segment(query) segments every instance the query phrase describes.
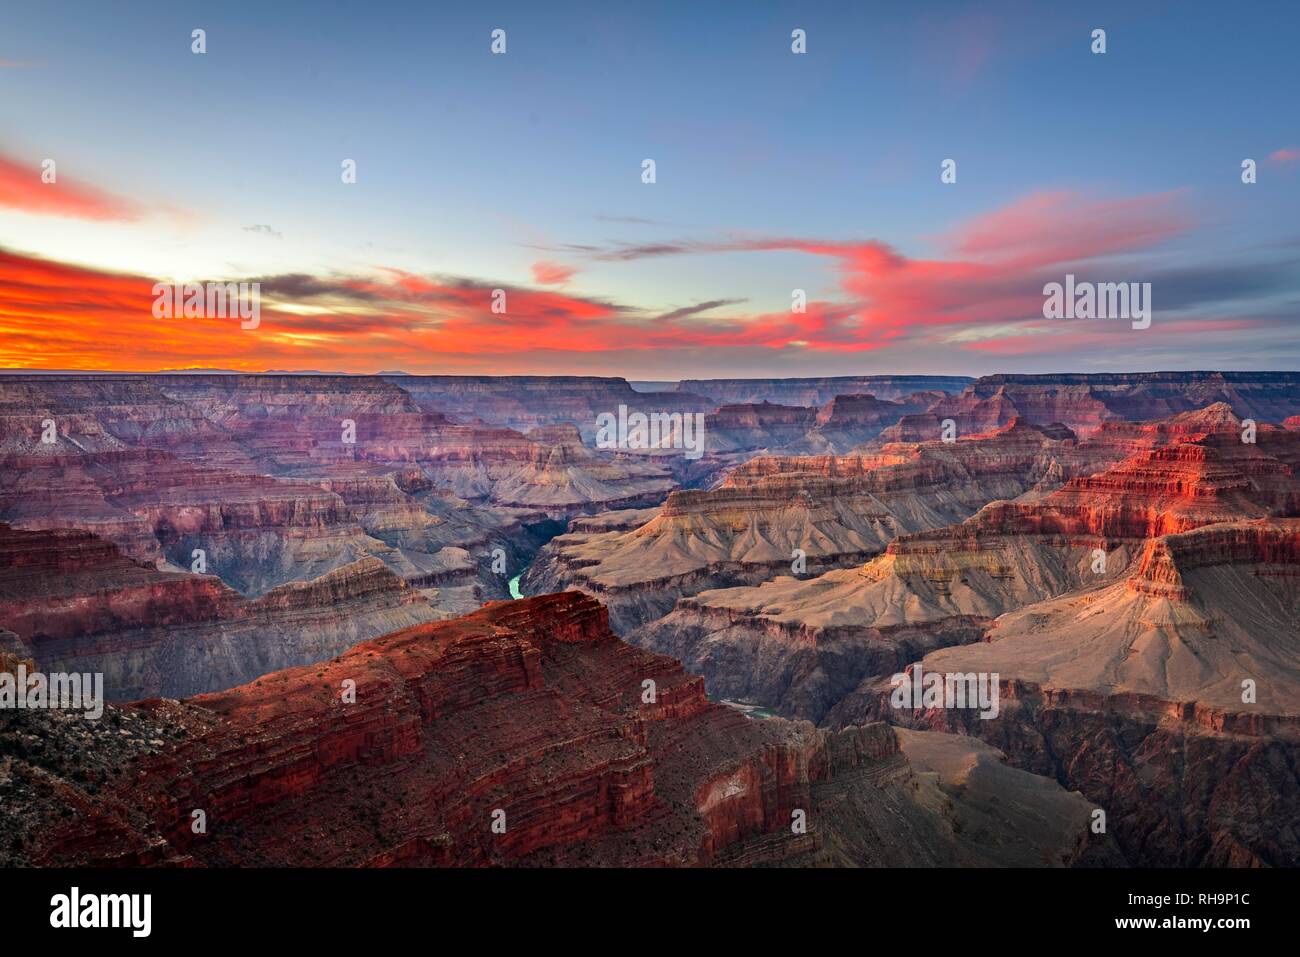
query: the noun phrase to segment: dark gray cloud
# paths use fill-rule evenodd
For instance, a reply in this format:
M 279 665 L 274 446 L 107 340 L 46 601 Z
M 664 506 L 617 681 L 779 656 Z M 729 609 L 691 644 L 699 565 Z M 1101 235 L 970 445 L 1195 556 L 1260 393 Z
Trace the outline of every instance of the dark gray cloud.
M 704 302 L 691 306 L 678 308 L 653 317 L 654 322 L 672 322 L 708 311 L 720 307 L 744 303 L 748 300 L 740 297 L 731 299 L 717 299 Z
M 241 227 L 244 231 L 256 233 L 278 239 L 283 239 L 283 234 L 265 223 Z

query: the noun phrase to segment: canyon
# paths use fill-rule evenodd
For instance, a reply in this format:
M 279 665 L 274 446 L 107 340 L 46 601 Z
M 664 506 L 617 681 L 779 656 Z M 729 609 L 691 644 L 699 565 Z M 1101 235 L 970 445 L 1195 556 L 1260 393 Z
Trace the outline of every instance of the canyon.
M 0 850 L 10 863 L 347 865 L 852 866 L 1295 866 L 1300 840 L 1278 821 L 1299 820 L 1300 622 L 1300 373 L 1174 373 L 983 377 L 876 376 L 655 383 L 656 392 L 603 376 L 0 375 L 0 656 L 48 670 L 102 672 L 110 702 L 103 726 L 57 713 L 0 714 L 0 798 L 18 844 Z M 623 404 L 639 411 L 704 415 L 705 453 L 594 447 L 596 417 Z M 937 675 L 996 674 L 1001 707 L 991 720 L 963 708 L 893 706 L 892 678 L 919 669 Z M 195 835 L 188 815 L 200 807 L 214 826 Z
M 630 631 L 668 613 L 679 599 L 711 589 L 762 582 L 798 563 L 809 573 L 855 564 L 879 552 L 899 535 L 942 527 L 968 518 L 990 501 L 1013 498 L 1059 482 L 1083 462 L 1098 458 L 1094 449 L 1080 453 L 1073 435 L 1061 427 L 1037 428 L 1017 420 L 1004 429 L 947 443 L 940 441 L 885 444 L 876 451 L 839 456 L 759 456 L 733 468 L 714 489 L 675 491 L 650 521 L 630 530 L 571 532 L 551 540 L 523 577 L 525 589 L 536 592 L 571 587 L 590 592 L 608 605 L 617 629 Z
M 629 641 L 675 657 L 706 678 L 710 692 L 836 729 L 874 720 L 980 736 L 1006 753 L 1015 766 L 1054 778 L 1115 813 L 1120 848 L 1133 860 L 1162 866 L 1296 864 L 1300 847 L 1287 830 L 1270 834 L 1266 820 L 1295 819 L 1300 693 L 1294 655 L 1300 639 L 1294 539 L 1300 506 L 1300 432 L 1264 424 L 1245 442 L 1243 424 L 1226 402 L 1217 404 L 1152 423 L 1106 423 L 1059 461 L 1084 469 L 1051 491 L 1042 484 L 1015 499 L 991 501 L 962 522 L 899 534 L 867 562 L 806 577 L 782 573 L 757 583 L 680 594 L 670 610 L 632 622 Z M 931 674 L 999 674 L 1007 710 L 992 720 L 944 707 L 901 713 L 890 704 L 891 677 L 915 664 Z M 1243 811 L 1241 789 L 1269 796 L 1262 809 Z
M 1063 865 L 1113 859 L 1112 844 L 1089 833 L 1087 802 L 1046 780 L 1009 768 L 992 748 L 953 734 L 895 730 L 880 722 L 832 733 L 783 720 L 753 721 L 706 699 L 702 682 L 671 659 L 634 648 L 612 634 L 599 603 L 571 593 L 489 605 L 470 616 L 398 630 L 320 664 L 267 674 L 248 685 L 181 701 L 154 699 L 114 708 L 101 724 L 72 723 L 56 713 L 0 714 L 0 742 L 9 752 L 0 789 L 23 800 L 0 803 L 17 839 L 0 853 L 10 864 L 115 866 L 543 866 Z

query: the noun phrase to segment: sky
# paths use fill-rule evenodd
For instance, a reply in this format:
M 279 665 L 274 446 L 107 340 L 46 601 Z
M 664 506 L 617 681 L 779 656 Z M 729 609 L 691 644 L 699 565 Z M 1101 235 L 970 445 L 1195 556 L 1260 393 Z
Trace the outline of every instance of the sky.
M 1300 5 L 1292 2 L 552 3 L 445 5 L 427 3 L 57 2 L 9 5 L 0 28 L 0 368 L 314 370 L 355 372 L 589 374 L 645 379 L 736 376 L 1300 368 Z M 1044 286 L 1075 281 L 1150 283 L 1150 327 L 1114 318 L 1044 318 Z M 154 283 L 221 283 L 258 282 L 261 321 L 252 329 L 226 315 L 156 317 Z M 806 53 L 792 52 L 792 30 L 804 31 Z M 203 29 L 207 52 L 194 53 L 193 30 Z M 1255 161 L 1255 183 L 1242 182 L 1245 159 Z M 1095 29 L 1105 30 L 1105 53 L 1093 52 Z M 955 182 L 942 181 L 944 160 L 955 161 Z M 355 161 L 355 182 L 343 182 L 343 161 Z M 505 31 L 505 52 L 491 51 L 496 29 Z

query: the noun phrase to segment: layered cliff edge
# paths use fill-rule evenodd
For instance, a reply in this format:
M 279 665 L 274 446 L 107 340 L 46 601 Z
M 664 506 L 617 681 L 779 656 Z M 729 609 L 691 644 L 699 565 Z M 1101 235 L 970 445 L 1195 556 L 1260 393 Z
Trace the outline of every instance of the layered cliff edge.
M 673 660 L 629 646 L 610 632 L 602 605 L 571 592 L 491 605 L 463 618 L 421 625 L 368 641 L 325 663 L 265 675 L 248 685 L 183 701 L 154 699 L 108 710 L 101 724 L 65 712 L 8 712 L 0 716 L 0 809 L 14 841 L 0 852 L 10 863 L 144 865 L 596 865 L 1071 864 L 1114 857 L 1113 846 L 1089 838 L 1086 802 L 1046 781 L 1007 767 L 995 751 L 970 740 L 923 734 L 904 740 L 882 723 L 827 733 L 804 723 L 752 720 L 705 698 L 703 683 Z M 994 788 L 1015 796 L 1012 808 L 999 808 L 982 782 L 1010 778 Z M 977 822 L 985 839 L 970 836 Z
M 97 672 L 104 674 L 104 693 L 109 700 L 126 700 L 149 695 L 186 695 L 240 684 L 268 671 L 327 658 L 365 639 L 439 617 L 422 593 L 391 572 L 378 558 L 367 555 L 310 580 L 286 583 L 252 600 L 238 593 L 214 575 L 159 570 L 123 555 L 116 545 L 85 532 L 65 529 L 29 531 L 0 524 L 0 627 L 7 630 L 16 646 L 46 671 Z
M 1014 498 L 1043 484 L 1059 484 L 1079 455 L 1073 435 L 1066 430 L 1034 427 L 1018 421 L 986 435 L 970 436 L 953 443 L 938 441 L 890 445 L 873 454 L 759 457 L 733 469 L 719 487 L 706 491 L 691 490 L 672 493 L 655 517 L 633 529 L 608 531 L 576 529 L 549 542 L 525 575 L 524 586 L 533 593 L 572 587 L 593 593 L 609 606 L 616 628 L 625 633 L 669 613 L 679 598 L 709 589 L 760 582 L 791 569 L 796 559 L 811 573 L 862 561 L 876 554 L 898 535 L 945 526 L 966 519 L 992 500 Z

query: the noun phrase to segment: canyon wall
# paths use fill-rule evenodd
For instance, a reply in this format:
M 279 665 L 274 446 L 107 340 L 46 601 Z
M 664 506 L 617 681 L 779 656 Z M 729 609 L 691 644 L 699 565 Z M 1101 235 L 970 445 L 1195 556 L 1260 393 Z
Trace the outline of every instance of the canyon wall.
M 48 713 L 0 715 L 0 746 L 10 747 L 25 726 L 61 747 L 26 749 L 10 769 L 11 785 L 27 798 L 6 855 L 34 864 L 250 866 L 694 865 L 1016 863 L 1068 865 L 1107 848 L 1088 839 L 1083 802 L 1047 782 L 1007 768 L 993 750 L 940 735 L 900 738 L 882 723 L 830 733 L 799 723 L 751 720 L 706 699 L 701 681 L 672 660 L 625 645 L 609 630 L 602 607 L 587 597 L 570 593 L 491 605 L 465 618 L 416 626 L 373 640 L 319 665 L 271 673 L 246 686 L 181 702 L 156 699 L 113 711 L 91 731 Z M 996 812 L 979 783 L 986 774 L 1021 781 L 1025 815 Z M 994 829 L 997 841 L 972 840 L 961 832 L 976 820 Z

